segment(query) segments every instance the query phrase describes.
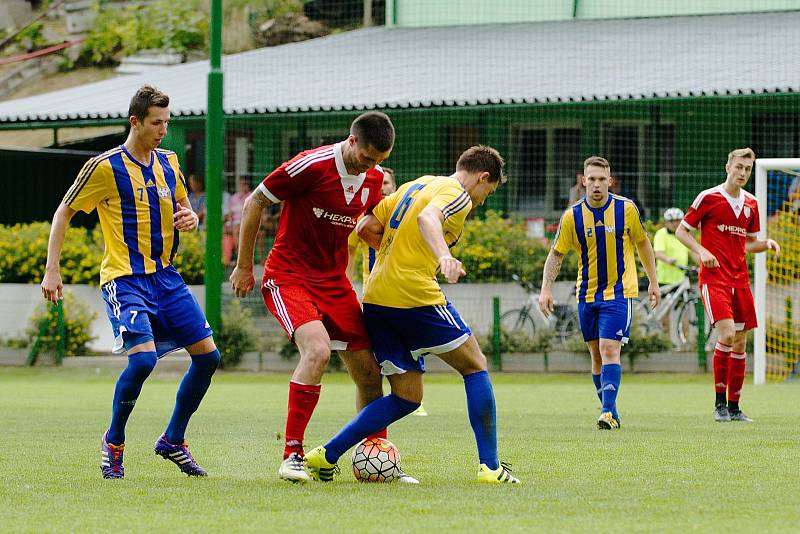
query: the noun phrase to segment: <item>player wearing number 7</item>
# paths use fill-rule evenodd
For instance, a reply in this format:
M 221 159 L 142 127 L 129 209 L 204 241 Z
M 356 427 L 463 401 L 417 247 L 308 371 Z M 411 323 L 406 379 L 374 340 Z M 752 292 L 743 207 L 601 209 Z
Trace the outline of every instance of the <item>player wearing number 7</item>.
M 474 206 L 481 204 L 506 180 L 502 173 L 504 162 L 497 150 L 484 146 L 475 146 L 462 153 L 456 165 L 456 173 L 448 177 L 425 176 L 403 185 L 397 192 L 384 199 L 357 226 L 358 235 L 378 252 L 376 262 L 365 286 L 363 303 L 366 326 L 373 344 L 374 354 L 391 386 L 391 393 L 370 403 L 326 444 L 311 451 L 305 457 L 312 479 L 328 481 L 333 478 L 336 462 L 347 450 L 374 432 L 413 412 L 420 405 L 423 395 L 422 376 L 425 370 L 424 355 L 435 354 L 463 375 L 469 419 L 475 436 L 479 459 L 478 481 L 492 483 L 515 483 L 519 482 L 498 459 L 496 432 L 495 399 L 484 356 L 474 336 L 457 311 L 446 299 L 436 279 L 437 273 L 441 273 L 449 283 L 456 283 L 465 272 L 460 262 L 448 251 L 459 239 L 467 215 Z
M 102 294 L 116 339 L 114 352 L 127 351 L 128 365 L 118 378 L 113 399 L 111 423 L 101 442 L 101 472 L 105 479 L 123 478 L 123 456 L 126 424 L 145 381 L 161 356 L 184 346 L 193 360 L 180 385 L 172 417 L 164 433 L 155 444 L 155 453 L 171 461 L 189 476 L 206 476 L 206 471 L 196 463 L 183 437 L 190 418 L 197 409 L 209 386 L 220 359 L 209 325 L 197 302 L 172 263 L 179 244 L 179 232 L 195 230 L 199 221 L 188 200 L 185 181 L 174 152 L 157 148 L 166 133 L 170 116 L 168 96 L 145 84 L 131 99 L 129 110 L 130 133 L 125 143 L 88 161 L 55 213 L 48 246 L 47 266 L 41 286 L 44 298 L 55 303 L 61 298 L 62 288 L 59 259 L 67 227 L 76 211 L 98 211 L 105 247 L 100 273 Z

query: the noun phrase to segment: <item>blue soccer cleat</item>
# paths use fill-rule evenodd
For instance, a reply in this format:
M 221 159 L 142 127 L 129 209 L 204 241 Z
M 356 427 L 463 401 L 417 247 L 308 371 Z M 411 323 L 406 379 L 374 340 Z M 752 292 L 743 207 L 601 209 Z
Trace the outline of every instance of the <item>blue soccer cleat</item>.
M 117 445 L 111 444 L 106 441 L 106 435 L 104 435 L 101 441 L 101 471 L 104 479 L 124 479 L 123 455 L 125 444 Z
M 168 442 L 164 434 L 155 442 L 154 449 L 156 454 L 176 464 L 182 472 L 190 476 L 204 477 L 208 475 L 205 469 L 198 465 L 189 451 L 187 442 L 185 440 L 179 445 L 175 445 Z

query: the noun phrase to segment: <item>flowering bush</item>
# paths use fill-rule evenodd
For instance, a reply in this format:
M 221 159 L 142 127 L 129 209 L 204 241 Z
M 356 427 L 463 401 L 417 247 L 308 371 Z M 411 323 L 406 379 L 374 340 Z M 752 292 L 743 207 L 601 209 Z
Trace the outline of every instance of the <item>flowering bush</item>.
M 40 283 L 44 274 L 47 256 L 47 247 L 51 224 L 46 222 L 36 222 L 28 224 L 17 224 L 13 226 L 0 226 L 0 283 Z M 60 260 L 62 280 L 64 284 L 84 284 L 97 285 L 104 247 L 100 225 L 91 230 L 71 227 L 67 230 Z M 197 231 L 180 234 L 180 247 L 173 262 L 188 284 L 203 284 L 204 269 L 205 236 Z
M 467 275 L 463 278 L 464 282 L 510 282 L 512 274 L 518 274 L 522 280 L 530 281 L 537 285 L 541 283 L 544 263 L 550 248 L 549 243 L 528 236 L 524 220 L 517 218 L 504 219 L 496 212 L 488 210 L 484 219 L 473 218 L 467 222 L 462 236 L 457 245 L 452 248 L 453 255 L 463 263 Z M 574 280 L 577 269 L 577 255 L 570 254 L 565 257 L 558 279 Z
M 91 325 L 97 314 L 85 303 L 77 299 L 69 292 L 65 292 L 62 305 L 64 317 L 64 336 L 65 356 L 87 355 L 88 350 L 87 345 L 96 337 L 91 335 Z M 60 341 L 60 333 L 58 327 L 57 308 L 48 302 L 44 302 L 39 305 L 30 319 L 27 336 L 32 345 L 39 336 L 41 350 L 55 351 Z

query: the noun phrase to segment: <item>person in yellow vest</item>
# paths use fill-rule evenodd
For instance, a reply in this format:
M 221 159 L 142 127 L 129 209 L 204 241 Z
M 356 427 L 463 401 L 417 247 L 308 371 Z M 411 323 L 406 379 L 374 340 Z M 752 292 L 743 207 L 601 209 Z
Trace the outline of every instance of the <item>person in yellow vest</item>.
M 670 207 L 664 213 L 664 226 L 655 233 L 653 243 L 656 259 L 657 282 L 661 285 L 675 284 L 682 281 L 686 275 L 680 268 L 689 266 L 690 250 L 675 237 L 675 232 L 684 217 L 684 213 L 680 208 Z M 693 257 L 694 262 L 697 263 L 697 258 Z

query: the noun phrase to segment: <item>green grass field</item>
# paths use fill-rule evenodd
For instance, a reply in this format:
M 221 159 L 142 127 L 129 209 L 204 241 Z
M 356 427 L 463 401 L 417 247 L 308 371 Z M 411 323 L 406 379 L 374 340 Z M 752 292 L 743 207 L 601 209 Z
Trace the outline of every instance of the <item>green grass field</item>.
M 99 471 L 99 440 L 108 420 L 115 373 L 70 370 L 0 369 L 0 531 L 246 531 L 361 532 L 630 531 L 797 531 L 800 520 L 800 384 L 746 386 L 742 407 L 755 421 L 754 425 L 712 422 L 712 394 L 709 376 L 625 375 L 619 403 L 624 428 L 616 432 L 599 432 L 594 426 L 598 405 L 588 376 L 540 375 L 498 375 L 494 377 L 498 405 L 500 454 L 524 483 L 517 486 L 487 486 L 473 483 L 477 461 L 460 379 L 450 375 L 427 375 L 426 404 L 430 417 L 408 417 L 390 429 L 390 437 L 402 451 L 404 468 L 423 482 L 420 486 L 357 483 L 349 471 L 349 461 L 342 459 L 343 473 L 333 484 L 290 485 L 276 478 L 282 443 L 275 434 L 283 430 L 287 391 L 285 376 L 219 374 L 187 433 L 193 453 L 212 476 L 191 480 L 151 451 L 169 417 L 179 376 L 155 376 L 148 381 L 128 425 L 125 459 L 126 480 L 103 481 Z M 354 389 L 345 374 L 327 376 L 322 397 L 307 434 L 307 447 L 322 443 L 351 416 Z

